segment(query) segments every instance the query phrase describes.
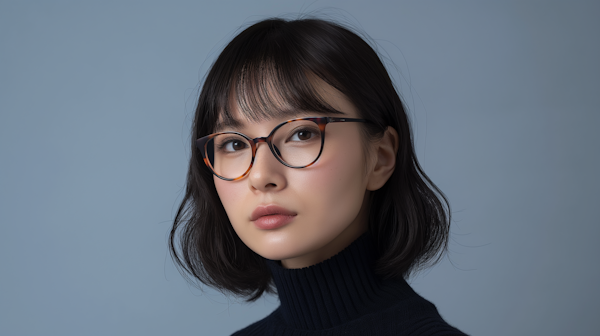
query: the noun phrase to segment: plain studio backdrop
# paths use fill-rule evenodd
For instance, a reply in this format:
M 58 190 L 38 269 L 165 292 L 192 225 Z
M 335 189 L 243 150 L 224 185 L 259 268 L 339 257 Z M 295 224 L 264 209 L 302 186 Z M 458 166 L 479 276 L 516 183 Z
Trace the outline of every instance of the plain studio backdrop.
M 600 327 L 599 207 L 600 1 L 576 1 L 341 1 L 0 1 L 0 335 L 227 335 L 269 314 L 279 303 L 272 295 L 248 305 L 207 288 L 200 290 L 189 286 L 175 268 L 167 252 L 167 236 L 184 187 L 190 140 L 189 130 L 202 77 L 222 48 L 243 27 L 271 16 L 316 12 L 322 18 L 340 19 L 367 33 L 378 47 L 410 111 L 418 155 L 426 172 L 448 196 L 454 213 L 449 253 L 440 264 L 410 279 L 416 291 L 436 304 L 444 319 L 472 335 L 596 335 Z

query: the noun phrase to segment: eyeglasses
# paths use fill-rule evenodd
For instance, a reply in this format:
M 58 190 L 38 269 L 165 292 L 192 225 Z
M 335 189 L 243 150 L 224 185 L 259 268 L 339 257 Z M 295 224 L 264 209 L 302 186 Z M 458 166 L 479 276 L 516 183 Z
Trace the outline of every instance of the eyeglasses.
M 241 179 L 248 174 L 254 162 L 258 144 L 262 142 L 267 143 L 271 151 L 280 163 L 291 168 L 305 168 L 314 164 L 319 158 L 322 152 L 325 139 L 325 128 L 328 123 L 347 122 L 370 122 L 364 119 L 326 117 L 308 117 L 289 120 L 276 126 L 267 137 L 258 137 L 253 139 L 241 133 L 235 132 L 223 132 L 210 134 L 196 140 L 196 145 L 201 152 L 205 163 L 212 171 L 214 175 L 224 180 L 233 181 Z

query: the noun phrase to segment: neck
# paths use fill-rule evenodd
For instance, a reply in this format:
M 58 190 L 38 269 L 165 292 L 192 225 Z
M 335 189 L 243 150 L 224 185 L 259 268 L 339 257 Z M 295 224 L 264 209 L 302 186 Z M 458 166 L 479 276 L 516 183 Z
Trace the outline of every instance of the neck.
M 383 281 L 373 273 L 374 251 L 368 234 L 364 234 L 344 250 L 330 259 L 307 268 L 299 269 L 286 269 L 282 267 L 276 261 L 268 261 L 277 289 L 281 303 L 280 309 L 283 317 L 287 324 L 296 328 L 312 330 L 330 328 L 390 305 L 400 296 L 404 297 L 413 292 L 403 279 Z
M 323 247 L 308 254 L 288 259 L 281 260 L 281 265 L 287 269 L 299 269 L 309 267 L 317 264 L 328 259 L 329 259 L 343 250 L 359 237 L 367 231 L 367 226 L 351 225 L 340 235 Z

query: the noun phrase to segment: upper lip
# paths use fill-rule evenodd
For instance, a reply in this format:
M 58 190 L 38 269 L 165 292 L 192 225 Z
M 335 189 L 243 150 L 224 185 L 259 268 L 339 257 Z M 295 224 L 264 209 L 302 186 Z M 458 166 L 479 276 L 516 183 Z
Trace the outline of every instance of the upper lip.
M 271 215 L 281 215 L 294 216 L 298 213 L 286 209 L 280 206 L 272 204 L 273 205 L 259 205 L 252 213 L 250 219 L 252 221 L 254 221 L 261 217 Z

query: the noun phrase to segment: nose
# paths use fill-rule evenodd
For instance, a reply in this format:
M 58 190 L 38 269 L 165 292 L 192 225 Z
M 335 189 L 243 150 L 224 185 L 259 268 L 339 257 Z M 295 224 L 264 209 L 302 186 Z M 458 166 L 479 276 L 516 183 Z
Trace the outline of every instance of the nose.
M 281 190 L 287 186 L 287 181 L 284 173 L 286 167 L 280 163 L 271 151 L 266 141 L 258 141 L 256 144 L 256 152 L 253 164 L 248 176 L 249 186 L 251 189 L 265 192 L 269 191 L 271 192 Z M 273 148 L 277 151 L 279 149 Z

